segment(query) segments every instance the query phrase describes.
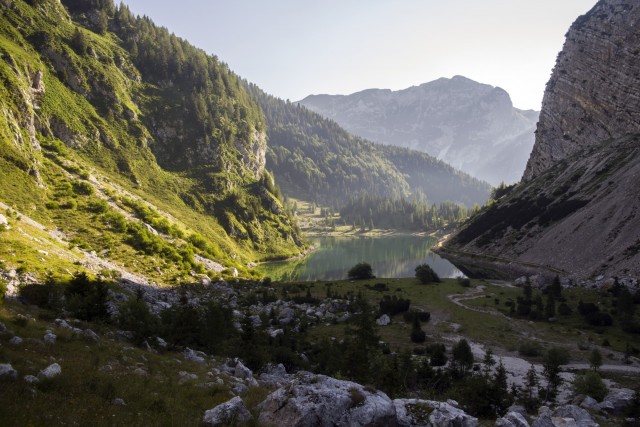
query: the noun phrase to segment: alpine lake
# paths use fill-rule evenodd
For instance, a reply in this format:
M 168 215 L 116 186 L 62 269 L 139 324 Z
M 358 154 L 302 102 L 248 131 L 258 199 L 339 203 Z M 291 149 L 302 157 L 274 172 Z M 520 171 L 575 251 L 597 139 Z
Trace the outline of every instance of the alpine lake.
M 263 263 L 258 267 L 265 275 L 276 281 L 296 281 L 337 280 L 346 279 L 348 270 L 359 262 L 366 262 L 372 266 L 373 274 L 381 278 L 397 278 L 414 277 L 416 267 L 421 264 L 429 264 L 439 276 L 445 278 L 464 276 L 453 264 L 432 252 L 430 248 L 437 243 L 437 238 L 411 235 L 395 235 L 386 237 L 357 237 L 309 236 L 308 239 L 316 249 L 303 258 L 295 260 Z

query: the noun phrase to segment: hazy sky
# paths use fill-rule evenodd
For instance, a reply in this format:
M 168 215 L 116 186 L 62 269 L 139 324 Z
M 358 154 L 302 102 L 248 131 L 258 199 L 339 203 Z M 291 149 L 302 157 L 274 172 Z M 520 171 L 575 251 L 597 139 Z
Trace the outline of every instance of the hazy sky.
M 503 88 L 509 92 L 516 107 L 540 109 L 543 92 L 568 28 L 575 19 L 595 5 L 595 0 L 181 0 L 124 0 L 134 13 L 149 16 L 155 22 L 226 62 L 236 73 L 277 97 L 297 101 L 310 94 L 347 94 L 369 88 L 401 89 L 456 74 Z

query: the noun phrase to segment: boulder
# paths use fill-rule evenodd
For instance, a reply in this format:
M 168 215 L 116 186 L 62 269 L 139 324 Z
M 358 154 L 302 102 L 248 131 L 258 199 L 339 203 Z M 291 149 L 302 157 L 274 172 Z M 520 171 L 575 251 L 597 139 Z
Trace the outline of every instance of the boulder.
M 436 427 L 474 427 L 478 426 L 478 419 L 469 415 L 464 412 L 464 411 L 444 402 L 433 401 L 417 399 L 397 399 L 393 401 L 397 416 L 397 425 L 400 427 L 407 427 L 422 426 L 426 425 Z
M 45 335 L 43 339 L 44 339 L 45 342 L 51 344 L 55 344 L 57 339 L 57 337 L 52 331 L 48 330 L 47 330 Z
M 180 371 L 178 374 L 179 378 L 177 383 L 181 385 L 189 381 L 194 380 L 199 378 L 196 374 L 189 373 L 185 371 Z
M 23 339 L 21 337 L 15 336 L 9 340 L 9 344 L 16 346 L 20 345 L 23 343 Z
M 295 312 L 292 308 L 288 307 L 282 309 L 278 317 L 279 324 L 284 326 L 289 324 L 294 320 Z
M 565 405 L 558 408 L 554 411 L 552 415 L 552 419 L 556 422 L 556 418 L 561 418 L 567 420 L 575 420 L 576 426 L 581 427 L 599 427 L 599 424 L 595 422 L 589 413 L 584 409 L 576 405 Z
M 391 323 L 391 319 L 390 318 L 387 314 L 383 314 L 383 315 L 379 317 L 376 321 L 376 324 L 380 326 L 386 326 L 390 324 Z
M 99 336 L 93 331 L 90 329 L 86 329 L 82 331 L 82 336 L 85 341 L 92 343 L 98 343 L 100 340 Z
M 230 400 L 211 409 L 206 411 L 203 418 L 203 424 L 207 426 L 237 425 L 248 421 L 251 419 L 251 415 L 240 397 L 235 397 Z
M 249 389 L 247 386 L 241 383 L 238 383 L 233 386 L 232 391 L 235 395 L 242 395 L 246 393 Z
M 271 387 L 275 388 L 283 386 L 290 381 L 291 375 L 287 374 L 285 367 L 281 364 L 274 366 L 272 365 L 267 367 L 263 373 L 259 377 L 259 384 L 267 387 Z
M 557 427 L 552 419 L 550 414 L 541 414 L 531 425 L 531 427 Z
M 602 412 L 605 412 L 610 414 L 619 415 L 623 413 L 625 408 L 633 401 L 635 393 L 630 389 L 622 388 L 624 389 L 619 389 L 611 390 L 600 404 L 598 404 L 596 408 Z
M 39 383 L 40 381 L 38 378 L 32 375 L 25 375 L 23 379 L 24 379 L 24 381 L 30 384 L 32 384 Z
M 397 425 L 395 409 L 393 403 L 385 393 L 367 388 L 354 382 L 340 380 L 322 375 L 316 375 L 306 372 L 299 372 L 292 382 L 270 394 L 260 406 L 259 424 L 270 425 L 305 427 L 362 426 L 380 427 L 387 426 L 392 427 Z
M 11 364 L 3 363 L 4 364 L 0 364 L 0 379 L 16 379 L 18 375 L 17 371 L 13 368 Z
M 237 378 L 245 379 L 249 378 L 253 378 L 253 372 L 243 364 L 240 360 L 236 358 L 235 360 L 236 364 L 235 366 L 233 375 Z
M 205 361 L 204 357 L 200 356 L 197 352 L 187 347 L 183 352 L 183 356 L 185 360 L 194 362 L 199 363 L 205 363 Z
M 0 334 L 8 332 L 7 331 L 7 329 L 5 325 L 3 324 L 5 323 L 0 322 Z
M 112 405 L 117 406 L 125 406 L 127 405 L 124 399 L 120 398 L 114 398 L 112 401 Z
M 61 371 L 61 366 L 57 363 L 53 363 L 46 368 L 41 371 L 38 375 L 39 380 L 51 379 L 61 374 L 62 370 Z
M 505 416 L 496 420 L 496 427 L 530 427 L 528 422 L 524 416 L 518 412 L 512 412 L 508 412 Z
M 580 404 L 581 407 L 587 409 L 595 409 L 598 405 L 598 401 L 593 398 L 589 396 L 588 396 L 584 398 Z

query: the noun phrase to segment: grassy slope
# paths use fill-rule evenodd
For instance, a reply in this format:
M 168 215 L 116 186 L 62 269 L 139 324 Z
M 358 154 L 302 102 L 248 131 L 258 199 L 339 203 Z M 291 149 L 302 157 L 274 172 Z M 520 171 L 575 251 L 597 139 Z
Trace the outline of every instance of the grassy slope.
M 44 1 L 37 9 L 17 0 L 12 8 L 2 8 L 3 22 L 0 26 L 0 73 L 3 83 L 0 87 L 0 173 L 0 200 L 48 227 L 59 228 L 89 250 L 109 250 L 112 261 L 127 262 L 138 256 L 148 271 L 165 264 L 162 256 L 140 256 L 124 242 L 128 235 L 113 230 L 101 222 L 99 216 L 84 209 L 99 196 L 108 197 L 122 208 L 121 198 L 137 197 L 146 200 L 187 235 L 194 233 L 201 235 L 208 241 L 208 257 L 248 274 L 244 262 L 270 257 L 295 255 L 298 249 L 292 238 L 291 220 L 264 210 L 260 224 L 237 223 L 254 231 L 254 238 L 234 239 L 198 200 L 208 197 L 200 177 L 161 170 L 147 144 L 149 133 L 140 121 L 125 114 L 104 114 L 105 103 L 117 110 L 141 113 L 138 103 L 144 104 L 153 88 L 138 79 L 138 73 L 127 60 L 128 53 L 119 47 L 117 38 L 111 34 L 100 35 L 81 28 L 93 50 L 91 55 L 78 55 L 68 43 L 77 26 L 68 20 L 63 8 L 56 2 Z M 94 186 L 94 194 L 86 196 L 67 191 L 69 187 L 88 180 L 89 174 L 105 184 L 107 194 Z M 43 71 L 44 93 L 31 96 L 30 90 L 36 71 Z M 39 132 L 34 135 L 44 150 L 31 144 L 28 128 L 32 120 Z M 66 147 L 55 135 L 61 138 L 60 123 L 72 137 L 66 142 L 75 148 Z M 60 57 L 65 61 L 64 76 L 53 68 Z M 169 266 L 167 271 L 171 277 L 180 276 L 180 269 Z M 71 209 L 45 208 L 67 203 L 76 204 Z M 239 193 L 253 191 L 249 182 L 246 188 L 239 187 Z M 73 79 L 78 87 L 79 94 L 68 86 Z M 29 259 L 29 265 L 40 270 L 42 265 Z M 96 91 L 106 92 L 105 96 L 94 96 Z M 279 203 L 274 197 L 269 203 Z M 194 201 L 188 206 L 184 200 Z M 261 232 L 262 240 L 255 238 Z

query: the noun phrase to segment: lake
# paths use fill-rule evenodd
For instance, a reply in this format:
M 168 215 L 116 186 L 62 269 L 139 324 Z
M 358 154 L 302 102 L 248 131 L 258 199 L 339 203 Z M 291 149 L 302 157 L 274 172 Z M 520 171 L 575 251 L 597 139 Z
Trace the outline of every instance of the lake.
M 430 265 L 440 277 L 455 277 L 463 275 L 453 264 L 432 252 L 430 248 L 437 243 L 437 238 L 405 235 L 403 236 L 377 237 L 308 237 L 308 239 L 317 249 L 301 260 L 265 263 L 260 265 L 259 269 L 266 275 L 277 281 L 287 281 L 300 280 L 304 281 L 323 280 L 335 280 L 346 279 L 348 270 L 359 262 L 368 262 L 372 267 L 374 275 L 383 278 L 391 278 L 414 277 L 414 270 L 416 266 L 425 263 Z

